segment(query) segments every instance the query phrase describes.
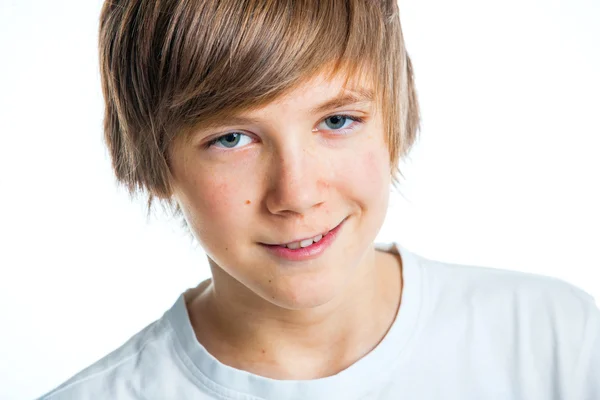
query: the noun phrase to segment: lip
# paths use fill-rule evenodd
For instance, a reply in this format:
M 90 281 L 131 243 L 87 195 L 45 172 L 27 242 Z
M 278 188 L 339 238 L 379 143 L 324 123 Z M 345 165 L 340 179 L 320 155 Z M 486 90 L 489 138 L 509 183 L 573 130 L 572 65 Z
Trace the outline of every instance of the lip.
M 276 245 L 260 244 L 269 252 L 279 258 L 290 261 L 301 261 L 313 259 L 318 257 L 325 252 L 335 240 L 339 233 L 347 218 L 346 218 L 331 230 L 318 242 L 306 247 L 293 250 L 286 247 L 282 247 L 281 245 Z
M 280 246 L 287 245 L 291 243 L 300 242 L 304 240 L 311 239 L 319 235 L 325 236 L 327 233 L 336 228 L 334 227 L 333 229 L 322 232 L 309 237 L 306 237 L 299 239 L 292 240 L 284 243 L 274 244 L 268 244 L 266 245 Z M 338 227 L 341 223 L 341 221 L 339 225 L 338 223 Z

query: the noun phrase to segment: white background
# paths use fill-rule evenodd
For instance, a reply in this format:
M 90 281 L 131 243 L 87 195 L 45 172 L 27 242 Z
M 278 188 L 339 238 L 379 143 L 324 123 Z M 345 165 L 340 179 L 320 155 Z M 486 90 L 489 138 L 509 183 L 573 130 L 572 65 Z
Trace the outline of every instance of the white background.
M 413 60 L 423 117 L 421 139 L 403 166 L 402 195 L 394 195 L 389 217 L 379 236 L 380 241 L 397 240 L 411 250 L 431 259 L 532 272 L 564 279 L 600 298 L 600 178 L 600 0 L 540 1 L 529 0 L 487 1 L 401 0 L 400 5 L 406 44 Z M 177 224 L 160 215 L 146 220 L 142 201 L 132 202 L 114 183 L 101 132 L 103 110 L 97 62 L 97 23 L 101 0 L 0 0 L 0 399 L 27 399 L 40 395 L 115 348 L 167 310 L 181 292 L 209 275 L 203 255 Z

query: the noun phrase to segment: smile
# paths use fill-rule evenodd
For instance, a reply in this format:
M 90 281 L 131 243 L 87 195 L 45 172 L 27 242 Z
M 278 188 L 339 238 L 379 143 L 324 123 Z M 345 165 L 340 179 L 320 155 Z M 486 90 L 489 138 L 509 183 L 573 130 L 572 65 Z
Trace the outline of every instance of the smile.
M 278 258 L 287 260 L 288 261 L 303 261 L 316 258 L 325 252 L 334 242 L 347 218 L 346 218 L 332 229 L 321 234 L 319 234 L 313 237 L 295 241 L 285 244 L 262 244 L 270 253 Z
M 320 241 L 329 231 L 326 232 L 318 235 L 313 237 L 313 238 L 304 239 L 302 240 L 280 245 L 278 246 L 285 247 L 292 249 L 295 249 L 307 247 L 311 245 Z

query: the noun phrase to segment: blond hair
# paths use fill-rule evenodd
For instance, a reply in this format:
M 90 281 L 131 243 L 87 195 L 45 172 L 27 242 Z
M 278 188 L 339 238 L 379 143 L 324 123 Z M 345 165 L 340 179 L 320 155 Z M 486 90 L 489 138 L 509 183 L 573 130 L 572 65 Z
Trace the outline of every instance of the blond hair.
M 175 139 L 199 124 L 268 104 L 329 66 L 332 76 L 343 71 L 349 79 L 364 75 L 370 78 L 383 115 L 393 179 L 397 183 L 399 159 L 408 152 L 416 138 L 420 119 L 411 61 L 405 48 L 396 0 L 106 0 L 101 13 L 99 36 L 99 55 L 102 86 L 105 103 L 104 134 L 117 180 L 133 195 L 139 192 L 147 193 L 149 211 L 154 197 L 170 202 L 172 193 L 168 151 Z

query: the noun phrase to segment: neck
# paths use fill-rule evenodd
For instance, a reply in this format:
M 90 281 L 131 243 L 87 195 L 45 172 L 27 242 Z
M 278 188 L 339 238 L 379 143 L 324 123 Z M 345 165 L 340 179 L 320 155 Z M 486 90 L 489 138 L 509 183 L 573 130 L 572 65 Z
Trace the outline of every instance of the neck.
M 398 257 L 372 249 L 353 278 L 342 293 L 327 303 L 310 309 L 292 310 L 281 308 L 257 296 L 231 277 L 221 276 L 226 273 L 217 267 L 213 269 L 213 281 L 198 288 L 198 293 L 189 300 L 188 308 L 191 320 L 199 341 L 212 355 L 224 364 L 260 375 L 278 379 L 313 379 L 332 375 L 346 368 L 371 351 L 384 337 L 395 318 L 399 304 L 401 288 L 401 261 Z M 228 284 L 219 285 L 224 279 Z

